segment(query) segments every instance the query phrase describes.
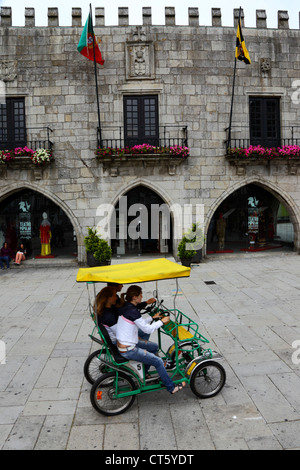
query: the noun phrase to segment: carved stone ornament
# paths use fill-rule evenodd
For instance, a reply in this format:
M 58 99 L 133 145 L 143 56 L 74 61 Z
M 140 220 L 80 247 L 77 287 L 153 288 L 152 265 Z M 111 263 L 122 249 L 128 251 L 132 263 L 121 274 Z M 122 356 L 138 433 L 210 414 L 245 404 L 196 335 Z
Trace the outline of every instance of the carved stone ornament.
M 139 80 L 144 79 L 155 79 L 154 66 L 154 49 L 152 41 L 147 41 L 145 32 L 138 25 L 132 34 L 132 40 L 126 42 L 126 79 L 135 79 Z
M 0 80 L 6 82 L 15 80 L 17 76 L 17 64 L 15 60 L 0 60 Z
M 269 77 L 271 70 L 271 59 L 267 58 L 264 58 L 260 59 L 260 69 L 262 76 L 262 77 L 266 78 Z

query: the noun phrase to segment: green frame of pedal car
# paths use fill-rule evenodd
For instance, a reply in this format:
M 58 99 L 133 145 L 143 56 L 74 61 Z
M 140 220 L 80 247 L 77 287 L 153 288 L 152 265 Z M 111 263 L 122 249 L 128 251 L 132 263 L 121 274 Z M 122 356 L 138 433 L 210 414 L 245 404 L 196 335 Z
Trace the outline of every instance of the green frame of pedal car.
M 190 383 L 193 371 L 198 364 L 213 360 L 221 360 L 222 356 L 208 348 L 202 347 L 210 341 L 198 332 L 199 327 L 197 323 L 175 307 L 175 302 L 178 291 L 178 278 L 190 276 L 190 268 L 181 266 L 164 258 L 143 262 L 122 264 L 93 268 L 81 268 L 78 273 L 77 282 L 86 282 L 88 293 L 90 314 L 95 324 L 90 338 L 103 346 L 98 356 L 102 364 L 108 368 L 107 372 L 115 371 L 118 379 L 118 373 L 124 373 L 134 378 L 139 386 L 129 392 L 118 393 L 117 388 L 115 398 L 119 398 L 165 389 L 158 376 L 158 383 L 152 382 L 147 386 L 145 375 L 144 364 L 142 364 L 143 372 L 143 380 L 130 364 L 135 361 L 127 360 L 121 364 L 116 361 L 114 355 L 115 350 L 109 343 L 109 337 L 105 329 L 96 323 L 96 318 L 90 296 L 89 285 L 94 285 L 94 299 L 96 295 L 95 285 L 100 282 L 113 282 L 121 284 L 136 284 L 164 279 L 175 279 L 177 288 L 174 298 L 174 309 L 169 309 L 161 305 L 154 307 L 150 314 L 152 315 L 159 311 L 169 316 L 173 316 L 172 324 L 166 324 L 157 330 L 159 350 L 164 354 L 163 359 L 168 359 L 171 355 L 175 356 L 175 368 L 167 372 L 175 384 L 184 382 Z M 174 343 L 166 351 L 162 350 L 161 334 L 169 336 Z M 192 354 L 191 360 L 187 363 L 183 357 L 184 353 Z M 101 337 L 100 341 L 95 335 L 95 331 Z M 103 358 L 102 354 L 103 350 L 108 358 Z M 181 338 L 181 331 L 185 337 Z

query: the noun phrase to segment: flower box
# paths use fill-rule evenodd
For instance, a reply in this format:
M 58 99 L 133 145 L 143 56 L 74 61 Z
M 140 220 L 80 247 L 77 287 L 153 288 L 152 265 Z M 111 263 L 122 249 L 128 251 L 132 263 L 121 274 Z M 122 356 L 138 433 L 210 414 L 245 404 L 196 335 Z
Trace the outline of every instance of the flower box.
M 189 155 L 189 148 L 177 146 L 171 147 L 159 147 L 151 146 L 146 144 L 131 147 L 121 148 L 100 148 L 95 151 L 96 157 L 98 161 L 103 163 L 104 170 L 110 169 L 111 176 L 117 176 L 118 172 L 118 167 L 123 166 L 131 166 L 140 163 L 143 167 L 168 166 L 170 175 L 175 174 L 175 167 L 181 164 Z
M 20 164 L 27 165 L 43 166 L 49 164 L 54 160 L 51 151 L 43 148 L 35 150 L 30 149 L 27 147 L 21 148 L 19 147 L 12 150 L 0 150 L 0 164 L 2 168 L 4 163 L 4 165 L 16 164 L 16 166 L 20 166 Z
M 231 148 L 227 149 L 227 154 L 226 156 L 228 160 L 251 161 L 263 160 L 270 161 L 277 160 L 275 161 L 281 160 L 287 162 L 290 160 L 300 160 L 300 146 L 293 145 L 289 145 L 280 147 L 274 147 L 270 148 L 259 146 L 250 146 L 247 148 Z
M 245 173 L 245 167 L 248 165 L 287 165 L 288 167 L 289 174 L 297 174 L 297 167 L 300 163 L 300 147 L 295 145 L 286 146 L 274 148 L 266 148 L 259 146 L 251 146 L 247 148 L 233 148 L 227 149 L 226 159 L 232 164 L 236 166 L 238 175 L 243 176 Z

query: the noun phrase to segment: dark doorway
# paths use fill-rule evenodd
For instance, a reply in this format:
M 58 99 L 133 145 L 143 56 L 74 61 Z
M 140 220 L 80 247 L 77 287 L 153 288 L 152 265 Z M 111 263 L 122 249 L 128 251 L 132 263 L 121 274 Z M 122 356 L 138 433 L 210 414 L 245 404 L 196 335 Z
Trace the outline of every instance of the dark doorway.
M 46 213 L 51 226 L 51 252 L 56 256 L 73 256 L 77 251 L 77 243 L 72 224 L 62 209 L 42 194 L 28 189 L 24 189 L 10 195 L 0 203 L 0 245 L 2 246 L 4 239 L 8 242 L 12 250 L 15 251 L 19 243 L 23 242 L 26 247 L 28 255 L 32 257 L 40 255 L 41 251 L 40 234 L 40 227 L 44 213 Z
M 207 252 L 218 251 L 217 222 L 221 215 L 222 215 L 226 222 L 225 237 L 225 245 L 224 250 L 230 250 L 237 251 L 249 248 L 254 246 L 259 247 L 267 247 L 271 248 L 278 245 L 293 246 L 294 230 L 286 207 L 270 192 L 258 185 L 253 184 L 249 184 L 236 191 L 227 198 L 217 209 L 212 219 L 208 230 L 207 239 Z
M 168 207 L 157 193 L 146 187 L 139 186 L 127 192 L 120 200 L 116 207 L 116 238 L 112 240 L 112 245 L 113 253 L 117 255 L 161 253 L 168 253 L 172 251 L 172 223 Z

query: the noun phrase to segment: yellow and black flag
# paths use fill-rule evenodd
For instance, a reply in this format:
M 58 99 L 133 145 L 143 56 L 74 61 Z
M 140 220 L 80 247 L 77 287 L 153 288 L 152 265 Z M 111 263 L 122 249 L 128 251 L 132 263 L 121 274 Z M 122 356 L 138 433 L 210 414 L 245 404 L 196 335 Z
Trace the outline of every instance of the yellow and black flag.
M 237 29 L 236 46 L 235 57 L 239 60 L 243 61 L 247 64 L 251 64 L 251 61 L 250 56 L 246 47 L 244 39 L 242 33 L 241 25 L 241 21 L 239 18 Z

